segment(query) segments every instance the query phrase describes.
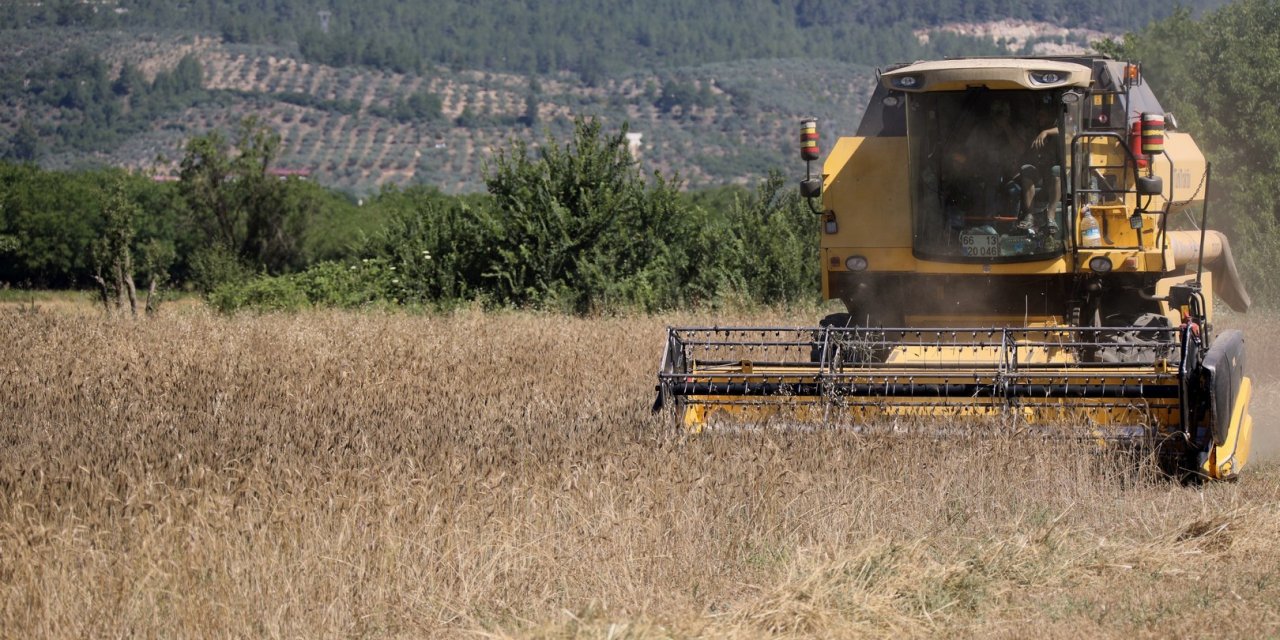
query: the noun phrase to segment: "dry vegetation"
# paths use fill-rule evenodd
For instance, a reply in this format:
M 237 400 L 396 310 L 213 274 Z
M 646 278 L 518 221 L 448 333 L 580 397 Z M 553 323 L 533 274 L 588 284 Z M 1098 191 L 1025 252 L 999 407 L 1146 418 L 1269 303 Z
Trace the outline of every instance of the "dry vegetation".
M 1280 468 L 1258 461 L 1240 482 L 1196 488 L 1171 485 L 1076 447 L 1005 439 L 935 442 L 864 437 L 846 432 L 724 434 L 687 438 L 648 413 L 663 324 L 696 318 L 598 318 L 465 312 L 444 316 L 332 314 L 222 318 L 187 309 L 138 323 L 9 308 L 0 322 L 0 637 L 405 636 L 663 637 L 668 636 L 979 636 L 1112 637 L 1265 636 L 1280 633 Z M 1260 348 L 1278 338 L 1275 324 L 1250 320 L 1260 430 L 1274 430 L 1279 357 Z M 755 315 L 742 322 L 804 321 Z

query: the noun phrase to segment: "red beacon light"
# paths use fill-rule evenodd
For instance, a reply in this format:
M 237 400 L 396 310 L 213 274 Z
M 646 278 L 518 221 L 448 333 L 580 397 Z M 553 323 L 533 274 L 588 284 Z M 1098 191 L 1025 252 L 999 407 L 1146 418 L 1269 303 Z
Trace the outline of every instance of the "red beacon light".
M 817 129 L 817 119 L 809 118 L 801 120 L 800 137 L 800 144 L 801 158 L 807 162 L 816 161 L 820 155 L 820 149 L 818 144 L 819 136 Z
M 1133 123 L 1130 130 L 1130 147 L 1139 168 L 1147 168 L 1150 164 L 1150 157 L 1163 154 L 1164 146 L 1165 118 L 1163 114 L 1144 112 Z
M 811 163 L 819 159 L 821 151 L 818 145 L 819 137 L 816 118 L 806 118 L 801 120 L 800 135 L 800 146 L 801 158 L 806 162 L 806 178 L 801 181 L 800 190 L 801 194 L 809 203 L 810 207 L 816 213 L 822 213 L 814 204 L 813 199 L 821 195 L 822 179 L 813 175 Z
M 1148 156 L 1161 155 L 1164 151 L 1165 118 L 1163 114 L 1146 112 L 1141 114 L 1142 127 L 1141 131 L 1142 149 L 1143 154 Z

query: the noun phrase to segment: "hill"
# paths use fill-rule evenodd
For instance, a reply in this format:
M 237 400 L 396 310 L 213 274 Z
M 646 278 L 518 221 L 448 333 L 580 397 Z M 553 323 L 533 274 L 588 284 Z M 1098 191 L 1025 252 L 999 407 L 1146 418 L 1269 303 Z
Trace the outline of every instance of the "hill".
M 1068 27 L 1134 29 L 1173 12 L 1171 5 L 1143 0 L 942 0 L 702 0 L 655 0 L 643 3 L 608 0 L 532 3 L 515 0 L 437 0 L 430 3 L 406 3 L 400 0 L 264 0 L 252 3 L 217 0 L 50 0 L 7 3 L 0 11 L 0 28 L 75 26 L 94 29 L 121 28 L 160 31 L 182 29 L 215 34 L 226 42 L 257 44 L 296 43 L 303 58 L 336 66 L 360 64 L 402 72 L 421 70 L 428 66 L 544 74 L 571 71 L 591 81 L 608 74 L 748 59 L 829 58 L 867 64 L 948 52 L 934 43 L 924 45 L 911 37 L 911 30 L 951 23 L 1011 19 L 1040 21 Z M 1216 0 L 1192 0 L 1192 8 L 1213 4 Z
M 950 3 L 801 1 L 789 3 L 647 3 L 641 8 L 610 0 L 529 7 L 506 0 L 432 3 L 430 8 L 380 0 L 364 3 L 279 0 L 259 3 L 58 0 L 5 4 L 0 13 L 0 155 L 60 169 L 107 163 L 169 175 L 186 139 L 213 129 L 229 130 L 246 116 L 255 116 L 282 134 L 283 147 L 275 166 L 311 176 L 324 184 L 362 194 L 386 185 L 431 184 L 453 193 L 479 190 L 487 156 L 514 138 L 536 143 L 548 133 L 567 138 L 574 115 L 598 116 L 609 128 L 629 126 L 646 169 L 677 173 L 688 187 L 754 182 L 770 168 L 794 165 L 795 122 L 802 116 L 819 116 L 825 138 L 853 131 L 877 67 L 895 61 L 950 55 L 1061 52 L 1168 12 L 1164 6 L 1142 1 L 1072 4 L 1044 0 L 1016 5 L 997 1 L 958 0 Z
M 827 135 L 852 132 L 873 83 L 872 67 L 826 60 L 739 61 L 612 75 L 591 85 L 566 72 L 543 76 L 436 68 L 419 73 L 399 73 L 363 67 L 337 67 L 303 61 L 284 47 L 228 44 L 216 38 L 185 34 L 138 36 L 127 32 L 79 32 L 77 37 L 100 53 L 101 69 L 81 61 L 83 50 L 38 51 L 34 64 L 28 56 L 53 37 L 48 31 L 30 31 L 0 59 L 13 72 L 0 113 L 0 126 L 12 141 L 26 121 L 34 124 L 42 149 L 37 160 L 48 167 L 63 168 L 102 163 L 170 174 L 186 139 L 214 128 L 230 129 L 245 116 L 255 115 L 282 134 L 282 150 L 276 166 L 308 172 L 321 183 L 363 193 L 385 184 L 433 184 L 453 193 L 481 189 L 484 158 L 514 138 L 535 142 L 549 132 L 563 138 L 571 134 L 574 115 L 594 115 L 614 130 L 626 123 L 638 137 L 636 151 L 649 169 L 678 173 L 691 186 L 752 181 L 772 167 L 793 164 L 795 125 L 803 114 L 821 117 Z M 78 124 L 90 129 L 90 117 L 66 98 L 51 97 L 61 76 L 80 78 L 88 83 L 115 82 L 127 64 L 150 83 L 172 74 L 184 57 L 199 62 L 202 92 L 182 99 L 143 123 L 126 126 L 133 99 L 125 95 L 113 116 L 83 135 L 72 133 Z M 37 93 L 31 88 L 46 82 L 50 88 Z M 104 135 L 103 130 L 118 127 L 118 135 Z

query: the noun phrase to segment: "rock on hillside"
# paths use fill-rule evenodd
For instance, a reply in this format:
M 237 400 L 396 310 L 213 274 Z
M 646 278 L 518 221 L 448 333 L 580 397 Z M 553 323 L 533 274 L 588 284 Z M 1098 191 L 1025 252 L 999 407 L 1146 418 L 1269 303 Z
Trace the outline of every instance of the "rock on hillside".
M 1067 55 L 1091 52 L 1091 44 L 1118 34 L 1088 29 L 1070 29 L 1049 23 L 1009 19 L 979 23 L 954 23 L 914 31 L 921 43 L 927 43 L 931 35 L 939 32 L 979 38 L 987 38 L 1002 43 L 1010 53 L 1029 55 Z

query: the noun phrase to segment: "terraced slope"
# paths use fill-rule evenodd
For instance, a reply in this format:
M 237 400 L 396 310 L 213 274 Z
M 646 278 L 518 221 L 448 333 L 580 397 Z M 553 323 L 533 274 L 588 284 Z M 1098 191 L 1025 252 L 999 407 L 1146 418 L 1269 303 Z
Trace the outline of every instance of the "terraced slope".
M 515 137 L 537 143 L 548 134 L 567 136 L 574 116 L 596 116 L 615 130 L 626 124 L 640 136 L 636 150 L 647 169 L 677 174 L 690 186 L 753 181 L 772 167 L 794 166 L 794 128 L 800 116 L 815 114 L 824 120 L 824 134 L 853 131 L 872 81 L 872 69 L 830 61 L 752 61 L 708 65 L 665 73 L 612 76 L 590 87 L 571 74 L 533 79 L 511 74 L 434 69 L 422 74 L 399 74 L 357 67 L 338 68 L 302 62 L 285 47 L 270 48 L 227 45 L 214 38 L 179 35 L 132 38 L 125 34 L 93 34 L 93 46 L 115 70 L 128 60 L 150 78 L 193 53 L 203 67 L 205 88 L 215 91 L 215 98 L 154 122 L 150 129 L 89 160 L 164 173 L 173 172 L 187 138 L 216 128 L 230 131 L 243 117 L 254 115 L 273 126 L 283 137 L 279 167 L 304 170 L 325 184 L 363 193 L 390 184 L 432 183 L 451 193 L 482 189 L 485 160 Z M 429 117 L 406 117 L 395 112 L 397 105 L 419 92 L 439 98 L 439 114 Z M 86 162 L 84 154 L 65 151 L 48 156 L 44 164 L 67 167 Z M 14 129 L 19 116 L 11 109 L 0 117 L 0 128 Z M 536 106 L 536 117 L 529 123 L 529 100 Z
M 626 124 L 637 137 L 635 149 L 646 169 L 679 176 L 686 186 L 753 182 L 773 167 L 799 171 L 794 149 L 795 127 L 801 116 L 818 116 L 825 140 L 853 132 L 874 81 L 872 68 L 829 60 L 745 60 L 662 71 L 605 76 L 590 85 L 571 73 L 531 78 L 515 74 L 434 68 L 420 74 L 402 74 L 362 67 L 333 67 L 301 61 L 294 46 L 229 45 L 218 38 L 187 33 L 167 34 L 36 29 L 6 31 L 10 41 L 0 46 L 0 86 L 21 97 L 23 76 L 63 61 L 77 47 L 103 57 L 113 79 L 126 61 L 136 66 L 147 80 L 174 68 L 184 56 L 194 56 L 200 63 L 210 98 L 150 120 L 145 128 L 90 154 L 57 141 L 60 114 L 36 117 L 49 148 L 39 161 L 55 169 L 100 162 L 163 174 L 174 172 L 185 139 L 216 129 L 230 131 L 246 116 L 257 116 L 283 136 L 278 167 L 306 172 L 324 184 L 363 194 L 387 185 L 432 184 L 450 193 L 482 190 L 485 160 L 516 137 L 536 144 L 548 134 L 567 137 L 574 117 L 594 115 L 615 131 Z M 1062 33 L 1035 31 L 1035 25 L 994 23 L 990 25 L 957 25 L 1017 48 L 1065 46 Z M 0 146 L 36 108 L 34 99 L 0 100 Z M 415 96 L 429 108 L 405 109 L 405 103 Z

